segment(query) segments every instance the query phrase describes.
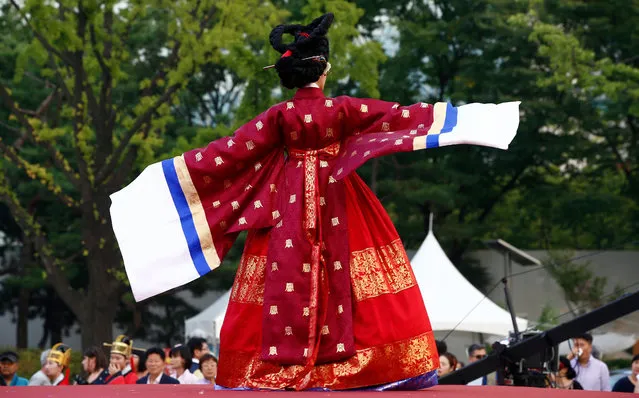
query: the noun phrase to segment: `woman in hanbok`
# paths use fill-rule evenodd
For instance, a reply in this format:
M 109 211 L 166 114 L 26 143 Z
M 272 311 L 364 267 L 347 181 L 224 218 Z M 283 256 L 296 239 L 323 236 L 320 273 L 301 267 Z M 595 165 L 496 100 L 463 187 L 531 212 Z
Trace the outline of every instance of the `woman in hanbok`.
M 436 385 L 439 356 L 425 306 L 400 237 L 380 202 L 354 171 L 372 157 L 455 144 L 473 144 L 506 149 L 516 133 L 519 121 L 518 103 L 453 105 L 419 103 L 408 106 L 372 99 L 325 96 L 323 89 L 330 68 L 327 32 L 334 16 L 329 13 L 306 25 L 281 25 L 272 30 L 269 42 L 282 55 L 274 66 L 284 87 L 297 89 L 294 97 L 271 107 L 238 129 L 233 135 L 148 167 L 134 182 L 112 196 L 112 220 L 135 299 L 141 300 L 192 281 L 217 268 L 240 232 L 248 232 L 221 333 L 217 381 L 218 388 L 322 390 L 368 389 L 419 389 Z M 291 34 L 295 40 L 288 45 L 281 42 L 283 34 Z

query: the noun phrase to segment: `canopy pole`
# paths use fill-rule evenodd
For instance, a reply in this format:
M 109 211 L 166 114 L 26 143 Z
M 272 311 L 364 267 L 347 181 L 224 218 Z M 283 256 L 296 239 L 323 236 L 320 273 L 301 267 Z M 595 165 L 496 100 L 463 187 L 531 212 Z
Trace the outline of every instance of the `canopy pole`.
M 431 211 L 431 213 L 429 213 L 429 225 L 428 232 L 430 233 L 432 232 L 433 224 L 434 215 Z

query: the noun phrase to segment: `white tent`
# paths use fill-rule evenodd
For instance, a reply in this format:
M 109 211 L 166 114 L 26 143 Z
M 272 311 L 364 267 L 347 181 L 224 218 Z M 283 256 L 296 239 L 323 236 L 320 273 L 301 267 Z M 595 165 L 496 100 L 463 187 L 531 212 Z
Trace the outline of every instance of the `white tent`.
M 494 303 L 470 283 L 463 276 L 450 261 L 431 230 L 411 261 L 412 267 L 423 297 L 431 322 L 434 331 L 447 331 L 451 330 L 480 333 L 496 336 L 506 337 L 513 328 L 512 321 L 509 312 Z M 527 320 L 517 317 L 517 324 L 520 331 L 525 330 L 527 326 Z
M 226 311 L 230 297 L 231 290 L 228 290 L 212 304 L 201 312 L 193 317 L 186 320 L 185 323 L 185 334 L 187 338 L 192 337 L 202 337 L 215 344 L 219 341 L 220 331 Z
M 411 264 L 425 303 L 434 332 L 452 330 L 466 332 L 482 333 L 493 336 L 506 337 L 512 329 L 512 321 L 509 313 L 494 303 L 465 279 L 445 254 L 432 232 L 430 232 L 412 259 Z M 205 331 L 209 340 L 217 343 L 230 296 L 230 289 L 210 306 L 197 315 L 187 320 L 185 326 L 185 335 L 190 337 Z M 517 318 L 517 323 L 520 331 L 525 330 L 528 322 L 524 319 Z

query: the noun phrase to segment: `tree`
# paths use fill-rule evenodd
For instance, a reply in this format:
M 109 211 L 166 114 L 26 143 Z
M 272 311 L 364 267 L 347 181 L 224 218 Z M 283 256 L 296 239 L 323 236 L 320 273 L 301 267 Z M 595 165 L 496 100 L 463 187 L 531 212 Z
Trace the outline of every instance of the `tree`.
M 269 28 L 282 21 L 287 12 L 261 2 L 182 1 L 169 4 L 137 0 L 124 10 L 114 2 L 103 4 L 76 0 L 44 5 L 37 1 L 13 2 L 5 9 L 13 14 L 16 24 L 29 33 L 29 46 L 20 48 L 14 81 L 0 80 L 0 92 L 11 121 L 8 133 L 1 136 L 0 149 L 6 159 L 0 165 L 5 171 L 0 180 L 0 200 L 6 203 L 27 238 L 32 240 L 38 260 L 44 267 L 47 280 L 79 320 L 84 346 L 110 340 L 113 319 L 135 335 L 146 334 L 166 342 L 171 337 L 147 327 L 147 322 L 174 324 L 177 318 L 158 314 L 157 308 L 171 308 L 189 315 L 194 309 L 171 294 L 136 304 L 129 293 L 109 219 L 109 195 L 126 183 L 148 163 L 185 151 L 231 133 L 240 123 L 290 93 L 272 94 L 279 81 L 273 72 L 263 72 L 262 66 L 272 63 L 275 55 L 268 42 Z M 346 65 L 373 72 L 383 57 L 378 43 L 357 41 L 359 34 L 354 26 L 363 12 L 344 0 L 334 0 L 305 5 L 301 13 L 308 21 L 327 8 L 340 10 L 340 18 L 329 35 L 336 44 L 333 53 L 344 53 L 332 63 L 342 67 L 336 78 L 346 78 L 358 91 L 376 95 L 376 73 L 359 78 L 348 76 Z M 188 286 L 197 295 L 212 286 L 225 287 L 231 284 L 233 268 L 228 266 L 214 278 L 204 278 Z M 31 184 L 21 185 L 32 190 L 22 193 L 15 183 L 26 175 L 47 189 L 36 193 L 48 200 L 29 212 L 25 203 L 35 194 Z M 23 96 L 24 82 L 35 77 L 40 95 Z M 219 89 L 229 76 L 232 82 L 225 96 Z M 79 253 L 81 258 L 65 259 Z M 233 261 L 231 252 L 226 263 Z
M 570 121 L 569 128 L 558 130 L 558 134 L 578 137 L 578 144 L 571 148 L 570 155 L 574 162 L 566 165 L 566 174 L 587 179 L 595 186 L 602 184 L 609 185 L 610 180 L 623 181 L 618 192 L 635 204 L 625 214 L 628 224 L 636 226 L 639 219 L 639 84 L 639 46 L 636 39 L 636 23 L 639 17 L 639 3 L 618 1 L 591 3 L 579 0 L 561 2 L 533 3 L 528 12 L 513 19 L 514 24 L 531 26 L 530 41 L 535 44 L 540 57 L 539 68 L 545 71 L 545 75 L 537 81 L 539 87 L 553 87 L 562 95 L 564 103 L 574 104 L 566 109 L 566 116 Z
M 573 255 L 569 252 L 551 252 L 548 257 L 543 263 L 545 268 L 555 280 L 563 292 L 565 301 L 571 313 L 575 316 L 582 315 L 599 307 L 615 299 L 617 297 L 608 297 L 604 294 L 607 283 L 607 278 L 594 275 L 589 262 L 584 262 L 578 263 L 572 260 Z M 620 292 L 619 287 L 615 287 L 615 292 Z
M 571 139 L 543 133 L 544 127 L 551 121 L 563 119 L 561 109 L 555 107 L 556 92 L 552 87 L 540 90 L 535 83 L 542 73 L 531 68 L 538 58 L 535 46 L 527 40 L 527 28 L 508 25 L 509 18 L 527 9 L 525 2 L 455 0 L 451 1 L 434 1 L 423 7 L 415 7 L 411 1 L 388 8 L 386 12 L 397 30 L 399 37 L 399 50 L 384 66 L 380 82 L 382 97 L 404 103 L 449 101 L 456 105 L 472 102 L 499 102 L 522 100 L 522 117 L 517 137 L 507 152 L 479 147 L 443 148 L 423 153 L 402 154 L 381 159 L 378 166 L 364 171 L 376 187 L 377 191 L 396 224 L 406 246 L 415 247 L 422 241 L 428 224 L 429 213 L 435 213 L 435 224 L 448 255 L 470 281 L 481 288 L 488 285 L 487 275 L 466 256 L 469 251 L 480 246 L 482 239 L 493 237 L 497 225 L 491 219 L 511 191 L 543 183 L 548 175 L 553 173 L 552 164 L 561 159 Z
M 283 15 L 268 4 L 252 0 L 246 2 L 196 1 L 165 2 L 133 1 L 124 9 L 117 2 L 65 1 L 44 4 L 39 1 L 10 1 L 17 22 L 30 30 L 32 40 L 18 60 L 14 84 L 22 79 L 30 63 L 37 65 L 39 79 L 43 81 L 46 94 L 38 99 L 38 107 L 29 108 L 15 100 L 11 85 L 5 81 L 0 82 L 0 96 L 11 115 L 12 122 L 8 134 L 3 134 L 0 146 L 4 159 L 0 176 L 0 198 L 8 207 L 23 232 L 34 244 L 35 252 L 46 273 L 47 281 L 76 316 L 81 327 L 83 347 L 112 339 L 112 325 L 121 295 L 126 289 L 120 257 L 109 220 L 109 195 L 130 180 L 134 171 L 153 160 L 162 143 L 161 137 L 172 118 L 170 112 L 179 92 L 203 64 L 223 58 L 224 46 L 238 45 L 246 38 L 266 37 L 264 25 L 252 23 L 254 19 L 276 22 Z M 51 237 L 59 237 L 62 226 L 52 224 L 28 211 L 25 204 L 26 198 L 17 195 L 9 176 L 12 167 L 17 167 L 32 179 L 40 182 L 66 209 L 69 219 L 81 232 L 81 242 L 77 242 L 86 265 L 87 286 L 75 287 L 71 282 L 73 270 L 60 254 L 64 250 Z M 141 70 L 154 72 L 142 81 L 134 80 Z

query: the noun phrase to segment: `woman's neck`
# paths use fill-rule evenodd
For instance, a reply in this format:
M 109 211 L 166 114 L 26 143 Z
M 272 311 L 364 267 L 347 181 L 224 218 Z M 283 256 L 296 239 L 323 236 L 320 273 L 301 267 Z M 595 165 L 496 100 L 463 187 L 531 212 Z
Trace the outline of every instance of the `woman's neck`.
M 183 375 L 185 373 L 186 369 L 181 368 L 177 368 L 179 369 L 176 369 L 176 375 L 179 377 Z
M 91 372 L 87 381 L 90 382 L 94 381 L 103 371 L 103 369 L 96 369 L 92 372 Z

